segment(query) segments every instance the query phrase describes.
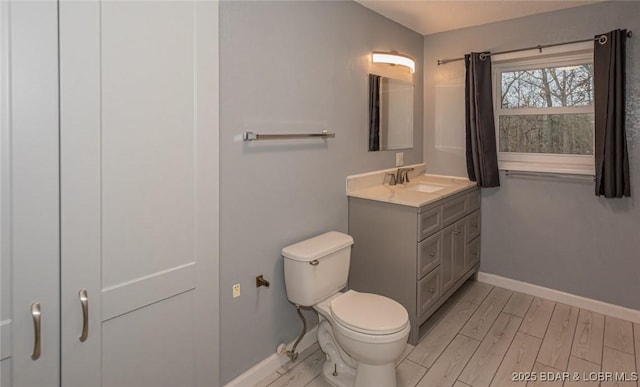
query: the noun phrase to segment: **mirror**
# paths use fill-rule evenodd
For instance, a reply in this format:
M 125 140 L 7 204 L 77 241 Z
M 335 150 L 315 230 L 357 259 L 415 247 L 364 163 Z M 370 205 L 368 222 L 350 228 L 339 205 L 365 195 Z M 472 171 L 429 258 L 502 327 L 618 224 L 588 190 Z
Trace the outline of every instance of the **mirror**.
M 413 121 L 414 99 L 414 88 L 413 83 L 407 81 L 385 77 L 374 74 L 369 74 L 369 151 L 403 149 L 412 148 L 414 129 Z

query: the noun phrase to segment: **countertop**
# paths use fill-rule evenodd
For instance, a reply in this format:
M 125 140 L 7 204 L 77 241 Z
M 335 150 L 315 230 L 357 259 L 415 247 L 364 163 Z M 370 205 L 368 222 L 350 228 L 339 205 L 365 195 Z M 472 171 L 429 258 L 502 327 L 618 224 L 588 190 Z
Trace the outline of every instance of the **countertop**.
M 421 207 L 441 199 L 448 197 L 477 186 L 476 182 L 471 181 L 465 178 L 440 175 L 422 174 L 415 176 L 410 176 L 411 182 L 404 184 L 400 184 L 393 186 L 386 183 L 382 184 L 371 185 L 367 187 L 356 187 L 358 184 L 348 185 L 347 196 L 415 207 Z M 416 191 L 408 189 L 421 183 L 446 185 L 447 186 L 433 193 Z

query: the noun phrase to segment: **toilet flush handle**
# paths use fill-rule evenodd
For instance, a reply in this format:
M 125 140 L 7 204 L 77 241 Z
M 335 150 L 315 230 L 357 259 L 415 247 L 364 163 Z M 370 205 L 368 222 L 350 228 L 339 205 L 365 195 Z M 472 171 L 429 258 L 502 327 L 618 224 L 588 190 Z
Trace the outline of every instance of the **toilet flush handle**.
M 316 259 L 309 262 L 309 264 L 313 266 L 317 266 L 319 265 L 319 261 Z

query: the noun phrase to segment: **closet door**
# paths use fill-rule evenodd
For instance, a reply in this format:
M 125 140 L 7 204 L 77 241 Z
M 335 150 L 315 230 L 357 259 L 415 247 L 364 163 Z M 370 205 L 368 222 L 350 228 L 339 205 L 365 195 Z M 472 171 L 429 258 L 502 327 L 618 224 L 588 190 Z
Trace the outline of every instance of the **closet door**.
M 218 6 L 216 2 L 125 2 L 62 2 L 60 6 L 61 120 L 61 233 L 62 385 L 66 387 L 180 387 L 218 385 L 218 223 L 218 102 L 217 98 Z M 87 319 L 80 299 L 83 288 L 86 292 Z M 84 330 L 87 340 L 80 340 Z
M 1 182 L 1 276 L 0 349 L 2 387 L 57 387 L 59 380 L 59 154 L 57 3 L 52 2 L 3 2 L 0 5 L 1 50 L 1 119 L 2 129 L 0 150 Z

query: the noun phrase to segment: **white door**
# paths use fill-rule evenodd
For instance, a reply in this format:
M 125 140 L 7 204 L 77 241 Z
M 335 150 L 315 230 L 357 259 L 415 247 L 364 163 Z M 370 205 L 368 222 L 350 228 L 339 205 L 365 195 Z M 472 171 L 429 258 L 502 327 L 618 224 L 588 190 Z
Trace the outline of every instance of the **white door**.
M 68 2 L 60 3 L 61 181 L 61 233 L 62 387 L 136 387 L 217 386 L 218 276 L 218 152 L 218 5 L 214 2 L 171 1 L 155 2 Z M 84 322 L 79 294 L 85 288 L 88 298 L 87 341 L 80 342 Z
M 2 233 L 0 266 L 1 274 L 0 350 L 2 387 L 57 386 L 59 377 L 59 169 L 59 146 L 57 5 L 52 2 L 21 2 L 9 3 L 2 1 L 0 5 L 0 80 L 1 132 L 0 143 L 1 189 L 0 226 Z M 37 330 L 34 323 L 38 318 L 40 323 Z
M 16 207 L 15 193 L 5 207 L 3 158 L 3 267 L 5 271 L 5 208 L 11 210 L 12 231 L 25 219 L 44 228 L 29 231 L 23 244 L 51 250 L 56 255 L 47 261 L 52 267 L 33 267 L 31 257 L 16 265 L 17 232 L 11 235 L 13 262 L 9 287 L 2 278 L 3 302 L 6 288 L 14 295 L 9 309 L 3 305 L 2 321 L 11 320 L 10 328 L 2 327 L 3 339 L 2 383 L 18 387 L 73 387 L 218 386 L 218 6 L 217 2 L 64 2 L 57 4 L 34 3 L 34 7 L 52 7 L 59 19 L 59 52 L 56 32 L 51 45 L 56 61 L 46 68 L 56 75 L 55 92 L 41 97 L 54 105 L 53 134 L 37 141 L 44 149 L 11 146 L 14 173 L 16 159 L 24 158 L 37 173 L 32 193 L 21 200 L 41 201 L 27 211 Z M 50 315 L 43 309 L 43 321 L 52 324 L 50 335 L 43 334 L 42 362 L 30 360 L 25 342 L 34 343 L 30 311 L 23 312 L 18 304 L 30 306 L 31 295 L 21 293 L 23 286 L 36 293 L 42 287 L 42 305 L 56 303 Z M 33 96 L 24 102 L 28 120 L 49 122 L 46 109 L 40 111 Z M 4 353 L 5 330 L 11 332 L 11 358 Z M 45 236 L 41 243 L 33 243 L 34 234 L 41 231 Z M 30 372 L 35 364 L 42 364 L 43 372 Z M 12 176 L 12 192 L 21 187 Z M 16 120 L 12 118 L 11 130 L 16 131 Z M 79 294 L 86 294 L 84 306 Z

